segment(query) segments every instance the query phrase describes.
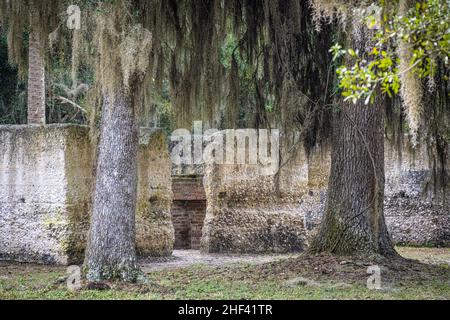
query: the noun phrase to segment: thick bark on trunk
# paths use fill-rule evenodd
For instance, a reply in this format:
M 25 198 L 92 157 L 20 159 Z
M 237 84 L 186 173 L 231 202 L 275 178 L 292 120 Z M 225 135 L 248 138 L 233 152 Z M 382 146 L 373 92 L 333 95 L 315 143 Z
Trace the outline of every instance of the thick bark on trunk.
M 31 26 L 31 30 L 29 38 L 29 54 L 28 77 L 27 104 L 28 116 L 28 124 L 35 124 L 40 125 L 45 124 L 46 120 L 45 113 L 45 65 L 42 45 L 41 36 L 36 26 L 40 23 L 38 16 L 36 12 L 31 12 L 30 16 Z
M 333 144 L 331 172 L 328 190 L 328 196 L 324 220 L 319 231 L 310 248 L 311 253 L 326 252 L 340 254 L 373 254 L 390 255 L 395 253 L 385 223 L 383 208 L 384 204 L 384 150 L 383 127 L 383 111 L 381 103 L 377 101 L 376 105 L 352 104 L 344 103 L 340 112 L 335 121 Z
M 384 165 L 384 116 L 383 99 L 378 96 L 373 104 L 366 105 L 362 102 L 355 104 L 343 102 L 339 113 L 334 120 L 333 145 L 331 169 L 325 215 L 318 234 L 312 243 L 309 250 L 313 253 L 326 252 L 349 255 L 379 254 L 385 256 L 395 255 L 395 251 L 391 242 L 384 219 L 384 184 L 385 180 Z M 362 28 L 353 26 L 354 30 L 350 34 L 350 46 L 362 52 L 370 50 L 370 33 Z
M 135 215 L 137 191 L 137 164 L 138 142 L 138 129 L 131 95 L 122 89 L 118 89 L 112 96 L 105 95 L 101 123 L 96 174 L 96 179 L 89 242 L 85 263 L 88 280 L 94 281 L 117 278 L 126 281 L 135 281 L 139 273 L 136 261 L 135 244 Z

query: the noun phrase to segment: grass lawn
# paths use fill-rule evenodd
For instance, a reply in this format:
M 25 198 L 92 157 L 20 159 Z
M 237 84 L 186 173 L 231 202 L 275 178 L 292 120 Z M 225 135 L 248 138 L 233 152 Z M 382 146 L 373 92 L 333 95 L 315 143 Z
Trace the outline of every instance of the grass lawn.
M 403 257 L 416 260 L 401 260 L 390 262 L 377 260 L 371 261 L 323 255 L 310 257 L 302 255 L 279 261 L 258 265 L 246 264 L 242 263 L 217 267 L 202 265 L 195 265 L 184 268 L 151 272 L 147 273 L 148 282 L 144 284 L 125 284 L 114 282 L 106 283 L 111 288 L 107 290 L 88 290 L 87 288 L 74 292 L 67 290 L 65 279 L 66 268 L 23 264 L 12 264 L 4 262 L 0 264 L 0 299 L 450 299 L 450 248 L 418 248 L 402 247 L 396 249 Z M 381 269 L 381 282 L 382 286 L 380 290 L 369 290 L 366 286 L 368 265 L 378 264 Z

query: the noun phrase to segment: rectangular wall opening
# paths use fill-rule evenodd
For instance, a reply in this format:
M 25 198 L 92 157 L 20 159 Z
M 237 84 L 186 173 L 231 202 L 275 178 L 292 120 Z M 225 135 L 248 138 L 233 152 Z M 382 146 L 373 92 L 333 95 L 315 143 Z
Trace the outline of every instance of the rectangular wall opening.
M 172 176 L 172 187 L 174 195 L 171 212 L 175 233 L 175 240 L 174 249 L 195 250 L 199 250 L 202 234 L 202 230 L 206 213 L 206 197 L 203 185 L 203 176 Z

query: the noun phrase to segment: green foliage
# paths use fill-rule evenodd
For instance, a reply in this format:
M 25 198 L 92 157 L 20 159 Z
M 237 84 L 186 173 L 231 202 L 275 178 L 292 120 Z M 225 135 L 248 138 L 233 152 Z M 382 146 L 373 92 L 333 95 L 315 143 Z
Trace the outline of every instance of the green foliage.
M 226 38 L 222 47 L 221 48 L 219 58 L 220 63 L 224 66 L 227 71 L 231 70 L 233 58 L 237 62 L 241 82 L 249 91 L 254 86 L 253 81 L 254 69 L 255 67 L 249 64 L 247 60 L 243 57 L 239 50 L 239 44 L 234 35 L 229 33 Z
M 238 81 L 238 91 L 236 96 L 228 94 L 229 104 L 238 109 L 236 110 L 227 110 L 226 113 L 235 113 L 238 121 L 241 125 L 244 120 L 247 111 L 256 104 L 255 94 L 256 90 L 256 85 L 255 80 L 256 66 L 248 61 L 241 51 L 239 46 L 241 45 L 234 34 L 230 32 L 225 38 L 223 44 L 220 49 L 219 56 L 219 61 L 224 68 L 231 81 L 230 87 L 236 85 L 235 81 Z M 269 110 L 272 106 L 267 106 L 265 110 Z
M 352 49 L 345 50 L 338 44 L 334 45 L 330 50 L 333 54 L 335 61 L 345 56 L 345 61 L 349 61 L 353 64 L 350 68 L 342 64 L 337 70 L 338 76 L 342 93 L 346 100 L 350 100 L 355 103 L 362 98 L 367 103 L 373 100 L 375 89 L 380 88 L 382 93 L 392 96 L 399 92 L 401 73 L 414 72 L 421 78 L 434 76 L 438 62 L 442 60 L 446 68 L 450 67 L 449 57 L 450 51 L 450 0 L 427 0 L 418 3 L 404 16 L 396 15 L 389 17 L 386 13 L 383 17 L 382 26 L 375 34 L 374 39 L 375 45 L 370 53 L 366 56 Z M 402 41 L 412 53 L 412 57 L 409 63 L 410 67 L 405 70 L 398 70 L 399 61 L 396 56 L 395 47 Z M 369 28 L 374 27 L 374 16 L 365 17 L 365 22 Z
M 141 125 L 146 126 L 157 127 L 163 129 L 167 136 L 170 136 L 172 132 L 176 129 L 176 116 L 174 108 L 169 96 L 169 86 L 167 81 L 162 81 L 161 93 L 159 92 L 152 87 L 148 88 L 150 96 L 149 101 L 152 107 L 152 111 L 148 110 L 143 112 L 144 114 L 143 118 L 153 115 L 157 118 L 149 121 L 149 123 L 144 123 Z
M 72 87 L 72 83 L 69 59 L 57 59 L 59 60 L 54 60 L 47 66 L 49 79 L 47 88 L 48 98 L 46 101 L 46 107 L 48 111 L 48 123 L 65 123 L 86 124 L 88 121 L 87 114 L 80 109 L 70 104 L 62 102 L 59 97 L 67 98 L 75 103 L 85 110 L 90 108 L 84 92 L 77 94 L 73 94 L 76 90 Z M 77 76 L 79 83 L 83 83 L 91 86 L 93 82 L 93 76 L 92 71 L 87 65 L 81 65 Z
M 391 96 L 398 93 L 400 85 L 397 73 L 398 69 L 394 60 L 386 51 L 381 51 L 375 47 L 368 55 L 368 57 L 360 56 L 359 52 L 352 49 L 345 50 L 339 45 L 335 45 L 330 50 L 333 54 L 335 60 L 344 55 L 348 55 L 354 62 L 353 66 L 349 67 L 342 65 L 336 71 L 340 81 L 339 87 L 342 89 L 342 94 L 346 100 L 350 100 L 354 103 L 361 99 L 365 99 L 365 105 L 373 101 L 375 97 L 375 91 L 379 85 L 381 91 Z
M 24 83 L 18 79 L 17 69 L 8 63 L 8 57 L 6 39 L 5 35 L 0 35 L 0 84 L 1 82 L 0 91 L 0 124 L 21 124 L 26 123 L 27 110 L 26 110 L 25 87 Z

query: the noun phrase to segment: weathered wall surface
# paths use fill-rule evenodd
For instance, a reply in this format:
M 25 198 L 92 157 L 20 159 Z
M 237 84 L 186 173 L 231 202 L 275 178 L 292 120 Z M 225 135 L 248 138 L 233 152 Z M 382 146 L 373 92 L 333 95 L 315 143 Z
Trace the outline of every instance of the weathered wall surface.
M 138 198 L 136 220 L 136 236 L 137 254 L 144 256 L 164 256 L 169 255 L 173 252 L 174 238 L 174 230 L 171 218 L 172 191 L 171 178 L 171 164 L 165 135 L 162 130 L 152 131 L 146 129 L 141 131 L 138 174 Z
M 401 150 L 392 147 L 390 143 L 386 142 L 385 147 L 385 213 L 386 223 L 394 243 L 401 245 L 434 246 L 450 246 L 450 194 L 441 195 L 439 188 L 436 195 L 433 184 L 434 177 L 430 168 L 432 161 L 426 147 L 422 145 L 412 152 L 407 145 L 403 145 Z M 309 176 L 311 189 L 300 200 L 301 213 L 305 215 L 306 227 L 309 231 L 309 238 L 314 235 L 320 223 L 325 206 L 326 196 L 326 184 L 322 183 L 326 177 Z M 309 162 L 310 172 L 313 171 L 325 173 L 329 172 L 329 161 L 323 161 L 316 155 L 312 155 L 313 159 Z M 315 188 L 316 180 L 320 181 L 321 188 Z
M 385 162 L 386 178 L 385 190 L 386 188 L 385 208 L 386 222 L 391 235 L 394 241 L 399 244 L 435 246 L 450 246 L 450 193 L 442 194 L 439 188 L 434 193 L 434 178 L 430 169 L 431 159 L 425 147 L 421 147 L 412 155 L 405 145 L 401 151 L 401 157 L 399 151 L 386 146 L 386 158 Z
M 303 178 L 296 180 L 298 188 L 289 189 L 277 184 L 273 176 L 260 176 L 254 173 L 259 169 L 255 166 L 243 165 L 239 166 L 231 165 L 208 165 L 205 169 L 204 181 L 207 198 L 207 209 L 201 244 L 202 250 L 208 252 L 233 252 L 244 253 L 287 252 L 302 251 L 307 245 L 307 233 L 305 229 L 304 217 L 298 213 L 296 199 L 303 193 L 307 183 Z M 301 171 L 295 171 L 304 174 L 308 174 Z M 280 177 L 280 181 L 287 181 Z
M 0 259 L 55 264 L 64 264 L 79 263 L 83 258 L 87 240 L 92 189 L 92 148 L 90 143 L 88 127 L 69 125 L 48 125 L 46 126 L 0 126 Z M 138 253 L 145 255 L 169 255 L 173 247 L 173 228 L 170 216 L 170 207 L 172 200 L 169 157 L 164 135 L 160 132 L 149 132 L 143 129 L 139 157 L 139 186 L 138 190 L 139 204 L 137 209 L 136 242 Z
M 70 263 L 82 256 L 86 239 L 86 230 L 88 222 L 92 173 L 88 128 L 62 125 L 51 125 L 47 126 L 0 126 L 0 259 L 62 264 Z
M 281 163 L 278 175 L 260 175 L 265 170 L 260 170 L 259 165 L 226 165 L 208 164 L 205 168 L 205 175 L 204 180 L 208 203 L 202 242 L 202 250 L 210 252 L 278 252 L 276 253 L 302 251 L 309 245 L 309 241 L 313 235 L 321 218 L 321 212 L 325 197 L 330 165 L 329 153 L 324 147 L 323 151 L 314 152 L 309 155 L 302 149 L 288 158 L 281 158 Z
M 202 250 L 209 252 L 276 252 L 299 251 L 305 248 L 318 229 L 325 208 L 327 183 L 330 169 L 330 152 L 327 150 L 317 151 L 307 157 L 305 151 L 300 151 L 292 163 L 281 168 L 279 182 L 272 176 L 257 176 L 257 167 L 249 165 L 208 165 L 205 169 L 205 186 L 208 202 L 206 219 L 203 231 Z M 405 146 L 400 159 L 397 152 L 386 146 L 385 166 L 386 170 L 386 191 L 385 212 L 387 225 L 395 243 L 413 245 L 450 245 L 450 194 L 446 195 L 447 207 L 443 205 L 442 198 L 436 198 L 424 191 L 432 179 L 428 155 L 423 146 L 413 157 Z
M 196 185 L 179 188 L 175 183 L 173 196 L 171 180 L 171 164 L 164 134 L 160 131 L 142 130 L 139 157 L 139 179 L 136 234 L 137 250 L 139 254 L 156 256 L 169 255 L 173 249 L 175 234 L 171 218 L 172 198 L 175 202 L 172 214 L 184 217 L 189 232 L 186 246 L 197 249 L 201 233 L 201 249 L 210 252 L 286 252 L 303 250 L 316 231 L 321 219 L 325 203 L 330 157 L 326 150 L 313 152 L 307 157 L 304 151 L 299 152 L 294 161 L 282 167 L 279 177 L 258 175 L 259 167 L 249 165 L 209 165 L 205 167 L 204 186 L 206 194 Z M 83 258 L 88 228 L 92 186 L 92 152 L 88 127 L 65 125 L 42 126 L 0 126 L 0 259 L 45 263 L 66 264 L 80 262 Z M 405 147 L 400 158 L 397 152 L 386 146 L 386 194 L 385 211 L 388 227 L 395 242 L 402 244 L 425 245 L 450 245 L 450 200 L 447 195 L 447 206 L 443 205 L 442 197 L 434 197 L 430 190 L 432 178 L 429 168 L 429 156 L 423 147 L 412 157 Z M 206 218 L 203 226 L 204 200 L 207 200 Z

